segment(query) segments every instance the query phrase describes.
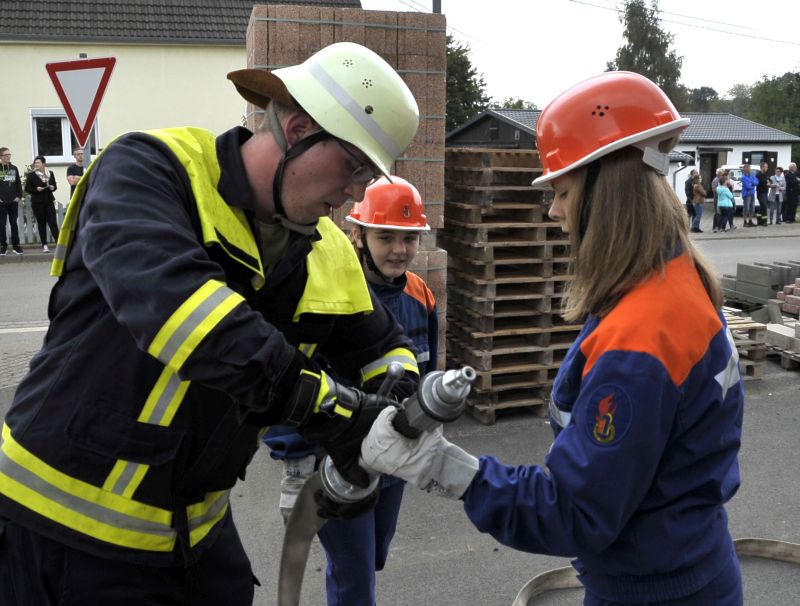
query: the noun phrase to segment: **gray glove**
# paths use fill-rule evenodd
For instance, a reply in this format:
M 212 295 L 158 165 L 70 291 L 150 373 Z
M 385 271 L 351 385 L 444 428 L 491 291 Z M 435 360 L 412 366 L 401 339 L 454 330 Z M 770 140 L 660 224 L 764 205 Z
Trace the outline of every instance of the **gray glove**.
M 399 433 L 392 424 L 397 413 L 397 408 L 391 407 L 383 410 L 375 420 L 367 436 L 362 442 L 361 453 L 363 464 L 380 473 L 397 476 L 422 489 L 434 492 L 441 496 L 457 499 L 463 495 L 479 469 L 478 459 L 444 438 L 441 426 L 430 432 L 424 432 L 416 439 L 407 438 Z
M 312 454 L 300 459 L 287 459 L 283 460 L 283 476 L 281 482 L 281 491 L 279 505 L 281 515 L 285 524 L 286 524 L 300 492 L 307 479 L 313 474 L 316 461 L 316 456 Z

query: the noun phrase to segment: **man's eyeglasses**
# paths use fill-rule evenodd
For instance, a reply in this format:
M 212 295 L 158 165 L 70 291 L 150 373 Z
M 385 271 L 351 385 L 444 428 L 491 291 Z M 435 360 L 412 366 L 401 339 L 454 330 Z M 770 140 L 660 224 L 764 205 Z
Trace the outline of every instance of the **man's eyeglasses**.
M 352 173 L 350 177 L 351 181 L 363 186 L 367 187 L 379 179 L 382 175 L 375 170 L 371 165 L 363 161 L 357 156 L 340 140 L 334 137 L 334 141 L 359 165 Z

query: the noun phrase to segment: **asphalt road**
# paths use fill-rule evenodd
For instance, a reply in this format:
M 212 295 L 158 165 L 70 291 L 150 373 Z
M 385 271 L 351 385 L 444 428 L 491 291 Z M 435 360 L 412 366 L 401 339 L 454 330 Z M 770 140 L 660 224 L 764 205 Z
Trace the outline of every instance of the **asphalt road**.
M 502 546 L 470 526 L 459 502 L 448 501 L 410 489 L 406 495 L 387 568 L 378 575 L 379 604 L 396 606 L 419 605 L 508 606 L 522 585 L 531 577 L 553 567 L 568 565 L 565 559 L 520 553 Z M 742 487 L 729 505 L 730 525 L 735 537 L 753 536 L 800 542 L 800 517 L 797 512 L 800 472 L 796 454 L 800 428 L 800 370 L 784 370 L 771 358 L 766 364 L 763 380 L 746 381 L 745 428 L 741 453 Z M 4 413 L 32 354 L 40 347 L 46 326 L 47 294 L 52 283 L 46 263 L 33 263 L 33 254 L 21 262 L 0 263 L 0 287 L 3 293 L 0 308 L 0 414 Z M 280 468 L 261 450 L 249 468 L 247 480 L 236 487 L 232 494 L 232 510 L 255 571 L 262 584 L 256 594 L 257 606 L 275 604 L 282 523 L 277 509 Z M 525 412 L 502 416 L 494 426 L 482 426 L 468 416 L 445 429 L 447 437 L 474 454 L 494 454 L 507 464 L 533 464 L 542 462 L 553 436 L 545 420 Z M 800 258 L 800 234 L 788 233 L 779 237 L 756 237 L 755 230 L 745 230 L 740 234 L 699 234 L 697 241 L 722 273 L 733 273 L 737 261 L 774 261 Z M 747 558 L 743 564 L 747 605 L 772 606 L 800 605 L 800 574 L 797 566 Z M 306 574 L 302 604 L 324 605 L 324 555 L 315 543 Z M 564 605 L 582 603 L 580 590 L 564 590 L 547 596 L 536 604 Z

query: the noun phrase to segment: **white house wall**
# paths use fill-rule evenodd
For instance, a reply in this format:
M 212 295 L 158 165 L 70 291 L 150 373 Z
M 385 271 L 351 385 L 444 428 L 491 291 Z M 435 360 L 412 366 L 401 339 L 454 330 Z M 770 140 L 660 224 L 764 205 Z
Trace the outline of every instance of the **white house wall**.
M 246 52 L 244 46 L 122 45 L 1 43 L 0 47 L 5 73 L 3 88 L 3 122 L 0 134 L 0 145 L 12 149 L 12 161 L 21 169 L 31 163 L 34 156 L 31 115 L 31 108 L 60 108 L 60 103 L 45 68 L 45 63 L 77 60 L 80 53 L 86 53 L 88 58 L 117 57 L 116 65 L 98 113 L 98 137 L 101 148 L 118 135 L 127 131 L 176 126 L 199 126 L 218 133 L 242 123 L 246 104 L 225 76 L 230 71 L 246 67 Z M 60 184 L 55 198 L 62 203 L 67 201 L 69 190 L 65 177 L 66 165 L 48 162 Z

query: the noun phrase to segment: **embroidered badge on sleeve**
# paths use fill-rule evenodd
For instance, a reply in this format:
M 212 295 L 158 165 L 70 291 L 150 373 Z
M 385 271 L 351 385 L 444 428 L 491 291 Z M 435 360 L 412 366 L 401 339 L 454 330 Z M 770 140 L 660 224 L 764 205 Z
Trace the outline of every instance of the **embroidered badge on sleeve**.
M 631 424 L 632 410 L 630 400 L 627 395 L 619 386 L 607 385 L 599 388 L 591 395 L 585 418 L 585 426 L 592 440 L 599 445 L 612 445 L 619 442 L 626 434 Z

